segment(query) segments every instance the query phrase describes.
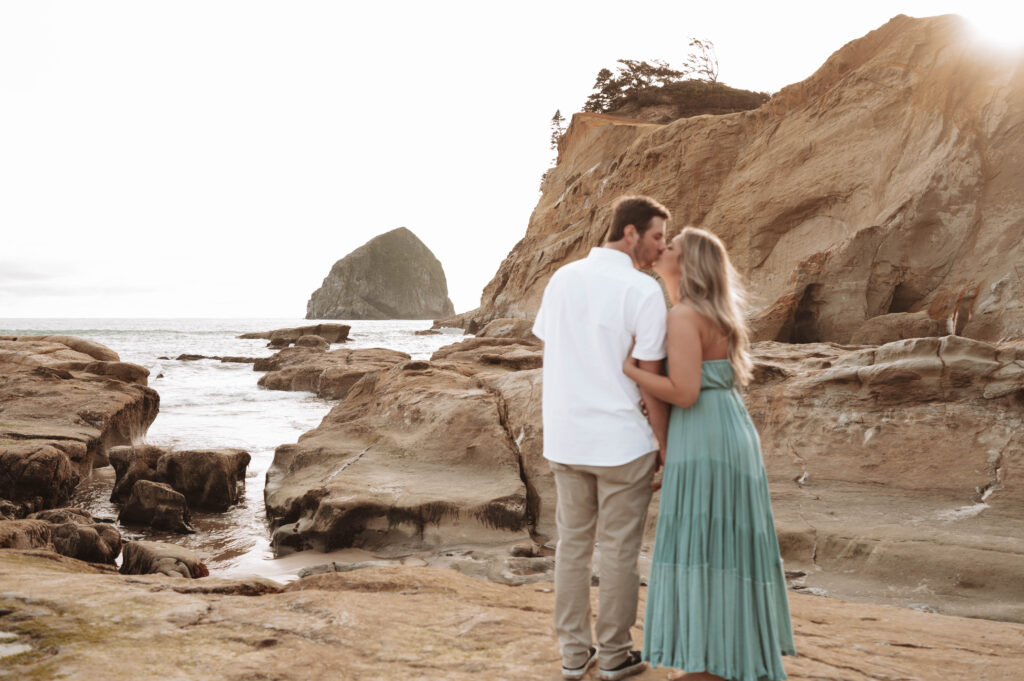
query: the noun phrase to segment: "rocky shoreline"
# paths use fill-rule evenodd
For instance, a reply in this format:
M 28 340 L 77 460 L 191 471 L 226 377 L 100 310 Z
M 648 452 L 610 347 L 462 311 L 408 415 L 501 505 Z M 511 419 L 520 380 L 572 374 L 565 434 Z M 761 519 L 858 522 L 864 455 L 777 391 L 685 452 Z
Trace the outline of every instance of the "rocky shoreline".
M 91 565 L 49 553 L 0 550 L 0 628 L 6 633 L 1 645 L 16 653 L 0 659 L 0 677 L 26 680 L 58 678 L 183 678 L 212 681 L 429 678 L 456 681 L 476 679 L 559 679 L 559 658 L 551 624 L 554 597 L 549 582 L 511 588 L 450 571 L 425 568 L 373 568 L 307 577 L 285 586 L 264 580 L 184 579 L 160 575 L 125 577 Z M 797 657 L 785 659 L 786 670 L 793 681 L 865 681 L 883 679 L 959 679 L 1016 680 L 1024 663 L 1024 625 L 959 618 L 791 593 Z M 635 678 L 649 681 L 664 678 L 664 670 L 650 670 Z M 645 592 L 642 588 L 638 623 L 642 623 Z M 638 644 L 643 635 L 639 626 L 632 631 Z

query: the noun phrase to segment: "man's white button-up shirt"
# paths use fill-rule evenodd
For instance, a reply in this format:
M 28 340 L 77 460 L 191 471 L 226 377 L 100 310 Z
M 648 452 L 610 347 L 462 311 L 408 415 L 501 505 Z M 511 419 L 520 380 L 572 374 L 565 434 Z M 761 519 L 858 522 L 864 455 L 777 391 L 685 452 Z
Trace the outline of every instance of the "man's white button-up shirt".
M 653 278 L 635 269 L 629 255 L 613 249 L 595 246 L 586 258 L 563 266 L 550 278 L 532 330 L 544 343 L 543 384 L 543 434 L 545 459 L 571 465 L 620 466 L 658 448 L 656 439 L 638 404 L 641 398 L 638 386 L 623 373 L 622 366 L 634 337 L 637 341 L 632 354 L 638 360 L 661 360 L 665 358 L 666 308 L 661 288 Z

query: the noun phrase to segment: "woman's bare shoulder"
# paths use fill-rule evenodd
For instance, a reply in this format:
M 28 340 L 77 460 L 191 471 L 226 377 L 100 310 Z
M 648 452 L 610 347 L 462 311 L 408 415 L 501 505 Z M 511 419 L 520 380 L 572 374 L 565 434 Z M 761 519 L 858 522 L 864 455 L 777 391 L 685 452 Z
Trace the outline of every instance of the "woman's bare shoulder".
M 672 306 L 668 313 L 668 318 L 676 322 L 684 322 L 692 324 L 702 329 L 706 324 L 706 320 L 703 314 L 695 308 L 683 301 Z

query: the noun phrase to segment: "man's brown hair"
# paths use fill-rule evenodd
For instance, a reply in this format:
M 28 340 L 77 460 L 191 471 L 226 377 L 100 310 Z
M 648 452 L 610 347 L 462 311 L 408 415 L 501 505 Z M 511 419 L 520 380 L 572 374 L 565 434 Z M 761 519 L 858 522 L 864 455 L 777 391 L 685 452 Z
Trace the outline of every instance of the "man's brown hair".
M 633 224 L 640 236 L 649 228 L 652 217 L 660 217 L 666 220 L 670 219 L 670 213 L 664 205 L 647 196 L 624 196 L 617 199 L 613 205 L 613 213 L 611 227 L 606 240 L 610 242 L 618 241 L 624 237 L 624 230 L 627 225 Z

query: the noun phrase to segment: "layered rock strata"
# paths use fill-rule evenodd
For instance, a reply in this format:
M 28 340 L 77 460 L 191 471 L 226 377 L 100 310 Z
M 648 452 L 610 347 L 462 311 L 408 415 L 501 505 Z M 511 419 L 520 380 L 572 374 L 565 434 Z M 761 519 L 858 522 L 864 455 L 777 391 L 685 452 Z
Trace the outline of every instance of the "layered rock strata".
M 721 235 L 755 296 L 758 339 L 792 342 L 848 342 L 879 316 L 907 313 L 928 317 L 937 336 L 951 332 L 991 342 L 1024 335 L 1024 242 L 1019 238 L 1024 214 L 1019 188 L 1024 178 L 1024 139 L 1016 132 L 1024 122 L 1024 69 L 1019 58 L 995 55 L 968 32 L 963 21 L 951 16 L 917 19 L 900 16 L 839 50 L 810 78 L 785 88 L 757 110 L 718 116 L 698 116 L 663 125 L 643 124 L 596 114 L 576 114 L 560 143 L 558 164 L 548 175 L 524 237 L 509 254 L 483 292 L 480 309 L 443 323 L 476 331 L 493 318 L 533 318 L 550 274 L 602 242 L 614 198 L 624 194 L 648 194 L 665 203 L 672 212 L 671 230 L 693 223 Z
M 321 346 L 311 345 L 297 345 L 283 350 L 268 358 L 260 358 L 254 365 L 254 370 L 268 372 L 257 381 L 259 386 L 273 390 L 304 391 L 312 392 L 325 399 L 343 399 L 354 384 L 368 372 L 380 371 L 410 359 L 410 355 L 398 351 L 378 348 L 358 349 L 341 348 L 331 351 Z
M 0 670 L 15 678 L 166 678 L 227 681 L 261 678 L 310 681 L 356 678 L 374 679 L 425 678 L 447 681 L 558 678 L 560 661 L 551 625 L 554 600 L 551 583 L 512 588 L 441 570 L 406 568 L 373 568 L 301 579 L 285 587 L 257 580 L 181 580 L 159 575 L 119 576 L 79 562 L 34 552 L 0 551 L 4 590 L 0 598 L 0 628 L 26 649 L 19 655 L 0 660 Z M 1024 661 L 1022 625 L 973 620 L 795 594 L 790 596 L 797 655 L 784 661 L 792 681 L 868 681 L 874 679 L 960 679 L 1017 680 Z M 664 679 L 665 669 L 636 675 L 638 681 Z M 645 590 L 641 589 L 638 623 L 643 619 Z M 638 626 L 632 632 L 638 648 L 643 634 Z
M 67 505 L 71 494 L 80 478 L 89 474 L 94 465 L 105 464 L 108 449 L 113 446 L 133 443 L 141 439 L 159 410 L 159 394 L 146 386 L 147 370 L 136 365 L 120 362 L 116 353 L 94 342 L 65 336 L 23 337 L 0 337 L 0 496 L 19 505 L 24 513 Z
M 425 245 L 408 229 L 401 227 L 376 237 L 335 263 L 320 288 L 312 294 L 307 305 L 306 319 L 432 319 L 453 314 L 454 308 L 448 296 L 446 278 L 441 264 Z
M 1024 348 L 1020 342 L 997 345 L 952 336 L 899 341 L 877 347 L 854 348 L 828 344 L 791 345 L 766 343 L 756 345 L 757 381 L 746 393 L 746 402 L 760 434 L 786 566 L 806 571 L 806 585 L 850 598 L 884 599 L 888 602 L 931 607 L 947 613 L 1024 621 L 1024 574 L 1018 556 L 1024 552 L 1024 488 L 1015 482 L 1024 450 Z

